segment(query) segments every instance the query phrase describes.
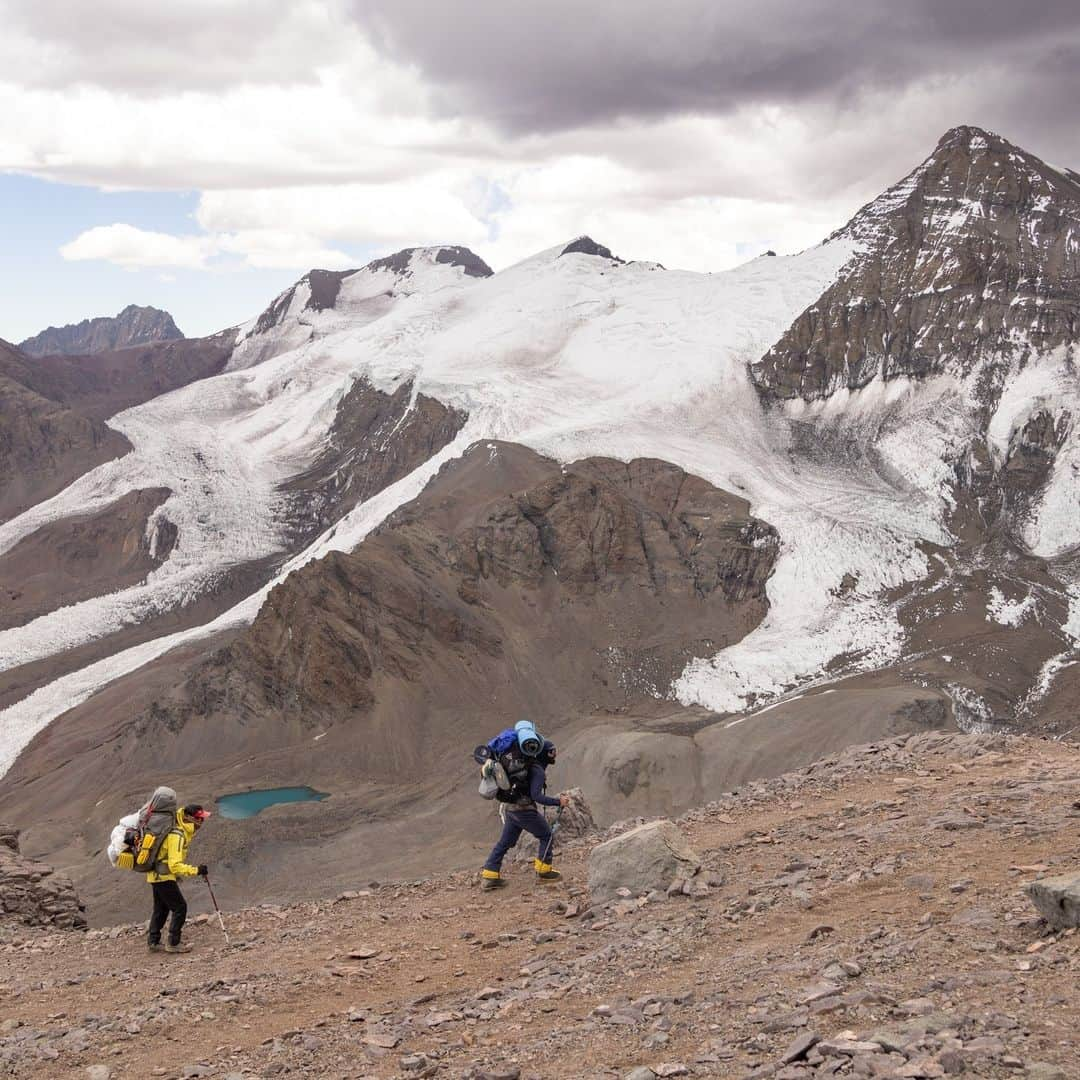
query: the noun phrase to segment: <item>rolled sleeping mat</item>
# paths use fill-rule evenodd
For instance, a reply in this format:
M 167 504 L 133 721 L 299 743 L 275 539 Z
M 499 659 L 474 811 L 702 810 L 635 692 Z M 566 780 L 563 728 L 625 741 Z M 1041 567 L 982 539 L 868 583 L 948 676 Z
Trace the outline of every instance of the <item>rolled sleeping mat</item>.
M 522 752 L 529 757 L 537 757 L 543 748 L 544 741 L 537 731 L 531 721 L 523 720 L 514 725 L 518 744 Z

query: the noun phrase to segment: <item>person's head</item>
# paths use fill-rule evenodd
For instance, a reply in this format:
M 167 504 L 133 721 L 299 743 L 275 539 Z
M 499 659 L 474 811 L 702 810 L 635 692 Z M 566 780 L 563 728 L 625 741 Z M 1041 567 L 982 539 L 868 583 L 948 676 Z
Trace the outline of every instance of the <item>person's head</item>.
M 201 805 L 195 804 L 183 808 L 182 813 L 184 820 L 194 825 L 197 831 L 205 821 L 211 816 L 211 812 L 204 809 Z
M 557 753 L 557 749 L 554 743 L 549 740 L 545 739 L 543 744 L 543 748 L 538 756 L 538 762 L 546 767 L 552 766 L 555 762 Z

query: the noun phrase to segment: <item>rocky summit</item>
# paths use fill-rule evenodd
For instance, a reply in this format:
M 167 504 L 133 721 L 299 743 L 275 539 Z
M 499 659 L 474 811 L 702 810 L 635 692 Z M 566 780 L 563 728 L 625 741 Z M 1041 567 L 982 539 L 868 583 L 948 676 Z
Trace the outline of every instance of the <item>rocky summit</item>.
M 114 317 L 99 317 L 60 327 L 50 327 L 20 343 L 19 347 L 29 356 L 37 357 L 53 355 L 91 355 L 132 346 L 182 339 L 183 335 L 168 312 L 151 307 L 130 305 Z

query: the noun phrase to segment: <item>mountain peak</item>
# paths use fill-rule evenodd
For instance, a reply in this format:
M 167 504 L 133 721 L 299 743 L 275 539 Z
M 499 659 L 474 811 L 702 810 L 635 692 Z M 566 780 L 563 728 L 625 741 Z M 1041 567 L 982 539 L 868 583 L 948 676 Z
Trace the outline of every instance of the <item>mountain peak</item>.
M 89 355 L 116 349 L 162 341 L 183 339 L 183 335 L 168 312 L 153 307 L 130 304 L 114 317 L 97 317 L 61 327 L 50 327 L 20 343 L 20 349 L 28 355 L 38 357 L 49 355 Z
M 560 255 L 579 253 L 608 259 L 618 263 L 625 261 L 614 255 L 609 248 L 595 241 L 587 235 L 583 234 L 572 241 L 563 248 Z
M 760 387 L 767 396 L 823 398 L 842 388 L 857 389 L 875 378 L 920 377 L 948 370 L 965 375 L 984 363 L 1002 364 L 1031 350 L 1074 345 L 1080 341 L 1080 307 L 1074 285 L 1080 278 L 1080 181 L 995 134 L 973 126 L 957 126 L 944 134 L 931 155 L 901 181 L 862 209 L 829 240 L 853 243 L 856 252 L 834 285 L 753 368 Z
M 973 150 L 981 150 L 997 144 L 1004 148 L 1012 148 L 1011 144 L 997 134 L 973 125 L 958 125 L 946 131 L 937 142 L 936 150 L 959 148 L 965 148 Z

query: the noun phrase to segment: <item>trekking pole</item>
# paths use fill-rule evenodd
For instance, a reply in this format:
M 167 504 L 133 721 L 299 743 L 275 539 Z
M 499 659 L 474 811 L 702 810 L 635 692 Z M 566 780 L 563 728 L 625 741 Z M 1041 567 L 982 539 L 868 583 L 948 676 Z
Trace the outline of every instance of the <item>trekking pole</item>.
M 552 858 L 555 835 L 558 831 L 560 826 L 560 821 L 564 808 L 561 804 L 558 809 L 551 827 L 551 834 L 548 845 L 547 852 L 547 858 L 543 861 L 550 863 Z
M 214 909 L 217 914 L 220 926 L 226 941 L 226 946 L 232 946 L 224 924 L 223 917 L 211 884 L 207 874 L 203 879 L 207 885 Z

